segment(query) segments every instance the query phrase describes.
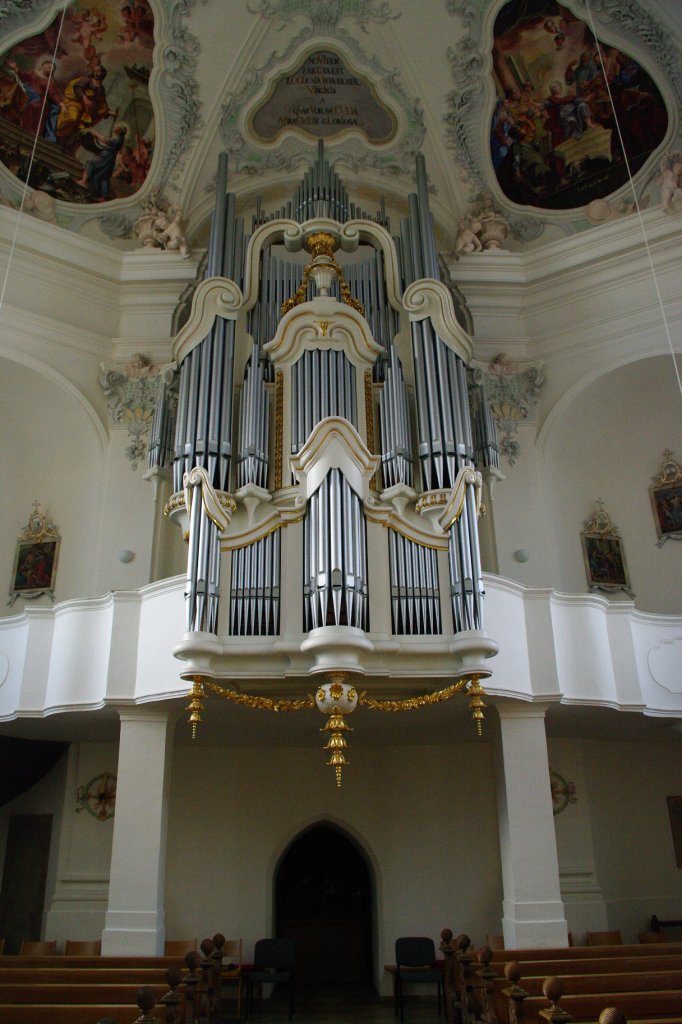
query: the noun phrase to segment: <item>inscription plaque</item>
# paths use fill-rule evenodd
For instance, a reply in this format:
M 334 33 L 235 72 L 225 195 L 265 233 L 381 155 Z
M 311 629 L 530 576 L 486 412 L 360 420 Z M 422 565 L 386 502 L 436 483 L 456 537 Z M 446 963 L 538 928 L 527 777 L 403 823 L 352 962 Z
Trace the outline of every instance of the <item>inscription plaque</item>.
M 298 130 L 317 138 L 331 138 L 349 130 L 360 130 L 372 143 L 386 143 L 396 134 L 397 122 L 394 114 L 380 102 L 372 85 L 345 64 L 339 55 L 329 50 L 309 53 L 293 71 L 279 77 L 269 96 L 253 116 L 252 127 L 257 136 L 264 141 L 274 142 L 287 130 Z

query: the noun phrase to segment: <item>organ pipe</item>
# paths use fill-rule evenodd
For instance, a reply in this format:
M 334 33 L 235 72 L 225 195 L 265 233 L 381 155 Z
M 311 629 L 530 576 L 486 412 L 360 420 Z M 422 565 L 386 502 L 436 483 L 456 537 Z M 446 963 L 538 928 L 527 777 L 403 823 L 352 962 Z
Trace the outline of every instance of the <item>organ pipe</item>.
M 304 527 L 304 623 L 307 631 L 326 625 L 345 625 L 368 630 L 368 601 L 366 527 L 361 499 L 354 492 L 339 469 L 330 470 L 317 491 L 310 497 Z

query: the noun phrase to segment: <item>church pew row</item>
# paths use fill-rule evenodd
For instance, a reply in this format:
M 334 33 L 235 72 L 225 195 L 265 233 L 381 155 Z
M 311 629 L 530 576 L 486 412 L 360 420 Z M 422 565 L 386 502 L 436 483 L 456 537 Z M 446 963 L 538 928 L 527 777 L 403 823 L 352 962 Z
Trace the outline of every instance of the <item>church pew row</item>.
M 180 969 L 184 959 L 179 957 L 128 958 L 122 957 L 29 957 L 0 956 L 0 1024 L 91 1024 L 103 1018 L 113 1018 L 119 1024 L 132 1024 L 139 1019 L 141 1010 L 137 1000 L 140 990 L 146 986 L 153 1002 L 158 1002 L 169 993 L 169 968 L 175 969 L 177 980 L 194 972 L 193 976 L 199 984 L 201 956 L 194 952 L 194 965 L 190 971 Z
M 665 971 L 626 973 L 555 975 L 559 977 L 563 985 L 563 993 L 600 994 L 605 992 L 616 993 L 682 990 L 682 970 L 676 971 Z M 547 975 L 532 977 L 524 976 L 519 985 L 531 996 L 541 996 L 542 986 Z M 495 986 L 501 988 L 509 986 L 506 979 L 500 979 Z
M 518 961 L 569 960 L 631 957 L 636 959 L 650 957 L 653 951 L 655 956 L 672 955 L 682 956 L 682 943 L 678 942 L 643 944 L 624 944 L 605 946 L 577 946 L 552 948 L 542 947 L 523 949 L 504 949 L 492 951 L 492 963 L 504 963 L 514 960 Z
M 652 946 L 569 947 L 558 949 L 510 950 L 492 951 L 486 947 L 475 954 L 466 936 L 453 937 L 447 928 L 442 934 L 446 982 L 452 1002 L 448 1006 L 448 1024 L 452 1024 L 457 1016 L 456 1007 L 468 1006 L 469 1013 L 488 1021 L 496 1014 L 502 1024 L 516 1018 L 504 990 L 509 990 L 513 982 L 523 990 L 523 999 L 515 1004 L 528 1022 L 544 1024 L 539 1012 L 549 1010 L 550 988 L 564 1012 L 580 1022 L 597 1021 L 604 1008 L 612 1007 L 623 1012 L 628 1021 L 668 1017 L 678 1024 L 682 1024 L 682 947 L 678 944 L 656 945 L 653 957 Z
M 653 956 L 645 958 L 619 957 L 597 957 L 572 960 L 564 959 L 553 959 L 555 950 L 547 950 L 548 956 L 543 959 L 521 961 L 516 955 L 517 951 L 510 951 L 508 958 L 504 961 L 493 961 L 492 966 L 499 975 L 503 974 L 504 964 L 513 960 L 519 963 L 524 977 L 558 975 L 562 976 L 574 974 L 586 975 L 593 974 L 652 972 L 682 970 L 682 946 L 676 955 Z

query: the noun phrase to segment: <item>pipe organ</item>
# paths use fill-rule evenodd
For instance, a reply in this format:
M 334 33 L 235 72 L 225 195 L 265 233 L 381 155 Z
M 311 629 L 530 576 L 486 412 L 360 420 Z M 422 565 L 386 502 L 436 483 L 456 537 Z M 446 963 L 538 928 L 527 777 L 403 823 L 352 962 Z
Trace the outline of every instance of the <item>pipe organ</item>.
M 221 157 L 205 278 L 196 289 L 189 318 L 174 342 L 179 378 L 174 436 L 171 443 L 173 402 L 161 391 L 149 461 L 156 467 L 172 463 L 174 491 L 166 512 L 181 521 L 189 545 L 186 596 L 186 634 L 180 655 L 193 665 L 200 634 L 213 636 L 219 676 L 235 651 L 301 675 L 333 667 L 387 675 L 399 670 L 401 637 L 425 643 L 437 675 L 450 673 L 452 638 L 482 659 L 496 646 L 484 637 L 482 576 L 477 527 L 481 479 L 474 459 L 490 464 L 496 450 L 493 420 L 478 394 L 474 434 L 469 404 L 470 339 L 456 319 L 450 292 L 440 281 L 424 161 L 417 157 L 417 190 L 395 235 L 383 207 L 373 216 L 351 202 L 343 182 L 330 166 L 320 142 L 317 155 L 291 200 L 269 214 L 259 201 L 247 234 L 227 185 L 227 160 Z

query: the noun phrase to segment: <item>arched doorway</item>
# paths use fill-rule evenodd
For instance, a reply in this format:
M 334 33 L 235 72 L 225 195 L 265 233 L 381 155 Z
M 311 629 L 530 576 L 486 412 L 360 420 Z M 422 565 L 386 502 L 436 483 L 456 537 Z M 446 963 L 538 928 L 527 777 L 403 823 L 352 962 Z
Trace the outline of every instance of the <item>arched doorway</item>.
M 335 984 L 369 984 L 371 977 L 372 935 L 372 887 L 368 866 L 358 849 L 341 831 L 323 823 L 308 830 L 292 843 L 281 861 L 276 878 L 276 927 L 278 936 L 293 939 L 296 945 L 296 980 L 302 983 Z

